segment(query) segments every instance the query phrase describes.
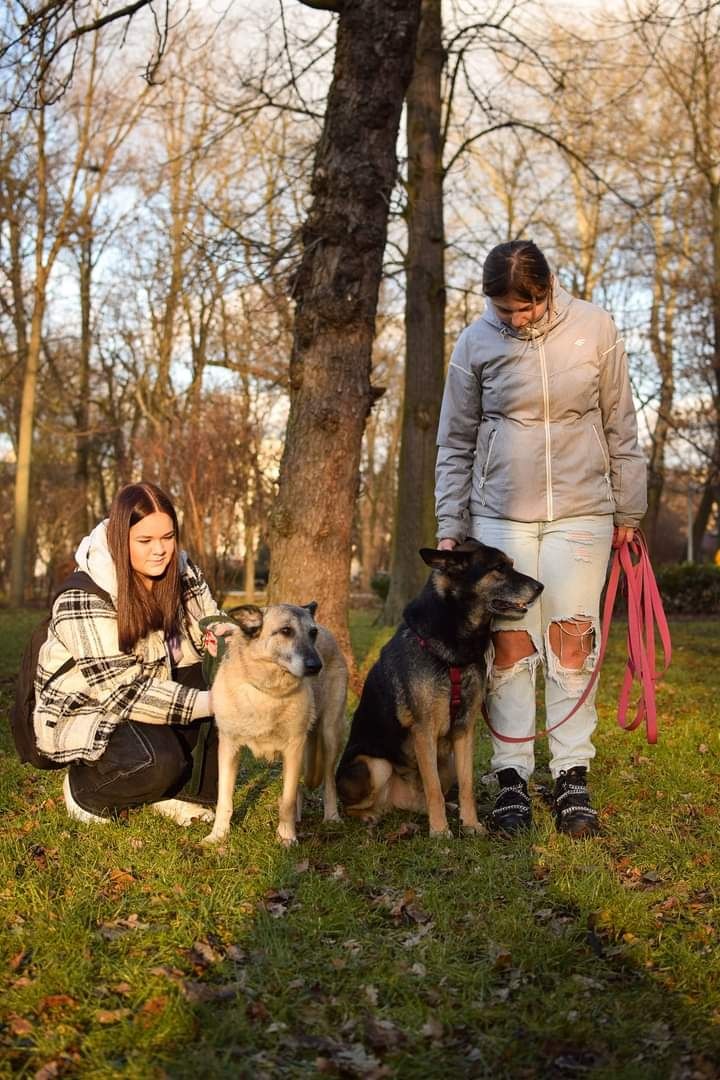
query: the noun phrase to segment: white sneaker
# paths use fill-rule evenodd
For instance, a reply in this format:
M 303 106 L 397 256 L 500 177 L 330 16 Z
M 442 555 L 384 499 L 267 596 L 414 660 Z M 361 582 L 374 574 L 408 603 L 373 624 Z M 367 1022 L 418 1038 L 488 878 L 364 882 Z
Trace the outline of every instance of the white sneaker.
M 63 783 L 63 795 L 68 815 L 73 819 L 85 823 L 92 823 L 105 824 L 109 822 L 110 818 L 94 814 L 84 809 L 77 804 L 73 797 L 70 785 L 69 772 L 66 772 Z
M 152 809 L 174 821 L 179 825 L 186 827 L 196 820 L 210 822 L 214 821 L 214 811 L 199 804 L 177 799 L 160 800 L 152 804 Z

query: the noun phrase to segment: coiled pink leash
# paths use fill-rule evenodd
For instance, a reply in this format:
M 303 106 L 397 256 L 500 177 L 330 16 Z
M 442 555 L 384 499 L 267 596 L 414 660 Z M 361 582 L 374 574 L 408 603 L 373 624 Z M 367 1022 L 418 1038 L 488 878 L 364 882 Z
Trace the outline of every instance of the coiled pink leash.
M 634 730 L 645 721 L 647 742 L 654 745 L 657 741 L 656 684 L 669 669 L 672 653 L 671 638 L 660 594 L 653 571 L 645 539 L 641 531 L 636 529 L 634 539 L 613 550 L 601 622 L 601 646 L 595 666 L 586 688 L 567 716 L 553 725 L 529 737 L 514 737 L 505 735 L 493 729 L 484 703 L 482 709 L 488 728 L 497 739 L 506 743 L 525 743 L 547 735 L 572 717 L 587 699 L 598 678 L 605 654 L 618 591 L 621 585 L 626 596 L 628 621 L 627 644 L 627 660 L 618 704 L 617 723 L 625 732 Z M 640 691 L 633 719 L 627 719 L 634 680 L 639 684 Z M 660 641 L 663 654 L 663 668 L 656 671 L 656 631 Z

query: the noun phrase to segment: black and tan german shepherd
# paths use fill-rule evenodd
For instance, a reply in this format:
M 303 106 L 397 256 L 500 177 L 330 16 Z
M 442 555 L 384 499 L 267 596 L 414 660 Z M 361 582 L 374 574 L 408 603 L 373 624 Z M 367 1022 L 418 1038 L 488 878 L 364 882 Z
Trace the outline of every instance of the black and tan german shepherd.
M 485 654 L 489 642 L 492 616 L 523 614 L 544 588 L 538 581 L 514 570 L 511 560 L 501 551 L 470 539 L 453 550 L 421 549 L 420 555 L 432 571 L 421 593 L 406 606 L 401 624 L 369 672 L 352 722 L 349 740 L 336 772 L 337 793 L 347 812 L 373 822 L 391 807 L 428 813 L 430 835 L 449 835 L 444 795 L 457 779 L 461 823 L 465 831 L 481 833 L 473 792 L 474 730 L 484 695 L 486 677 Z

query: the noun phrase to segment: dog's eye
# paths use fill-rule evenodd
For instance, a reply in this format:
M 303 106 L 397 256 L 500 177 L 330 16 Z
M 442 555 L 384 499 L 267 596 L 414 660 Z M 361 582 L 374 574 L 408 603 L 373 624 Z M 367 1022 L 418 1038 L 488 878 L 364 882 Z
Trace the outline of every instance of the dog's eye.
M 292 637 L 294 632 L 291 626 L 286 626 L 280 628 L 278 632 L 286 637 Z
M 314 627 L 309 630 L 309 635 L 310 639 L 314 641 L 317 637 L 318 636 L 318 632 L 317 628 Z

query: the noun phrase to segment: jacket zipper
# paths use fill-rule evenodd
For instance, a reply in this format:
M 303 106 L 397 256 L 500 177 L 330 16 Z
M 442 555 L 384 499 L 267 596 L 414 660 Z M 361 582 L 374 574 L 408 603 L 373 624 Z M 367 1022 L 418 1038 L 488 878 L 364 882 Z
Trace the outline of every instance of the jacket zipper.
M 608 489 L 608 499 L 614 504 L 614 497 L 612 491 L 612 486 L 610 474 L 610 464 L 608 456 L 606 454 L 596 426 L 593 423 L 592 428 L 600 449 L 604 464 L 605 471 L 603 477 Z
M 486 500 L 484 492 L 484 488 L 486 483 L 489 466 L 496 436 L 497 434 L 497 429 L 493 429 L 490 434 L 487 454 L 478 485 L 481 491 L 481 495 L 480 502 L 482 506 L 486 505 Z
M 547 497 L 547 521 L 554 521 L 554 515 L 552 487 L 551 432 L 549 414 L 549 390 L 545 352 L 542 339 L 538 342 L 542 380 L 545 438 L 545 454 Z

